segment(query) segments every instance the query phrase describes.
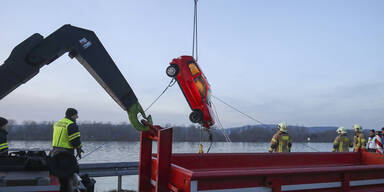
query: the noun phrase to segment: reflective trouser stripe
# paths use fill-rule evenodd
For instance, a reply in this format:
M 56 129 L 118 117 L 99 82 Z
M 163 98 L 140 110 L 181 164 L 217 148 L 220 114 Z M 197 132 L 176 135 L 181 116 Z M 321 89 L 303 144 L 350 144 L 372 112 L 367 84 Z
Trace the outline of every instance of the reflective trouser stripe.
M 5 143 L 0 144 L 0 150 L 8 148 L 8 143 L 7 142 Z

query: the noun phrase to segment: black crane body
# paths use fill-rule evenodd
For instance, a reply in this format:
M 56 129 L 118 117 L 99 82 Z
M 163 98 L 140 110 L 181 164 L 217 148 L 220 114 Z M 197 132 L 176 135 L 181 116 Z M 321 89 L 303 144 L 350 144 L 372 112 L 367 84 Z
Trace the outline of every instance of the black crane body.
M 68 25 L 64 25 L 46 38 L 37 33 L 31 36 L 15 47 L 9 57 L 0 68 L 0 100 L 22 84 L 27 82 L 32 78 L 37 75 L 42 67 L 49 64 L 67 52 L 69 57 L 77 59 L 88 71 L 94 78 L 120 106 L 124 110 L 128 112 L 129 118 L 132 125 L 139 130 L 148 130 L 148 127 L 141 124 L 137 117 L 139 112 L 143 118 L 151 121 L 150 117 L 146 116 L 135 94 L 130 86 L 94 32 L 92 31 Z

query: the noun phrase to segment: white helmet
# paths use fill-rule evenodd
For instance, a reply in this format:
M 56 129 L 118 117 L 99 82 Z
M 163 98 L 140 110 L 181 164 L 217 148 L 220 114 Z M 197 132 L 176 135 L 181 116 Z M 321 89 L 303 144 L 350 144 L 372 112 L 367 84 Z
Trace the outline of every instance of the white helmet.
M 357 132 L 361 132 L 362 130 L 362 126 L 358 125 L 359 124 L 354 124 L 353 127 L 354 131 Z
M 289 133 L 288 132 L 288 128 L 286 123 L 284 122 L 282 122 L 278 124 L 278 127 L 281 132 Z
M 335 131 L 339 134 L 346 134 L 347 133 L 346 128 L 342 127 L 340 127 Z

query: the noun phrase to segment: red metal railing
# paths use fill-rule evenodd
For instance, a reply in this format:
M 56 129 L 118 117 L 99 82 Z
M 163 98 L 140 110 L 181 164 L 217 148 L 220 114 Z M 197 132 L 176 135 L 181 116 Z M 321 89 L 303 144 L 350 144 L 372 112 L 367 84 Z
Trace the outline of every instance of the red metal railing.
M 258 153 L 204 154 L 172 154 L 172 129 L 164 129 L 159 126 L 146 124 L 150 126 L 150 131 L 141 133 L 141 142 L 139 191 L 179 191 L 190 192 L 218 190 L 241 191 L 269 191 L 273 192 L 288 191 L 312 192 L 323 191 L 354 191 L 358 192 L 373 191 L 384 191 L 384 156 L 373 153 L 362 152 L 340 153 Z M 152 141 L 157 141 L 158 149 L 157 154 L 152 154 Z

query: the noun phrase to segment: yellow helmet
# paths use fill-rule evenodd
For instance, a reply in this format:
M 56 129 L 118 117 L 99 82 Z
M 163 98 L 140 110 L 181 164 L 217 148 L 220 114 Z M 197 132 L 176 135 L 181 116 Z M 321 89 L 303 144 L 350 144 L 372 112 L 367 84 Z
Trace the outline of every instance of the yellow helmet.
M 288 128 L 286 123 L 284 122 L 282 122 L 278 124 L 278 127 L 281 132 L 283 132 L 287 133 L 288 132 Z
M 361 132 L 362 130 L 362 126 L 358 125 L 359 124 L 354 124 L 353 127 L 354 131 L 357 132 Z

